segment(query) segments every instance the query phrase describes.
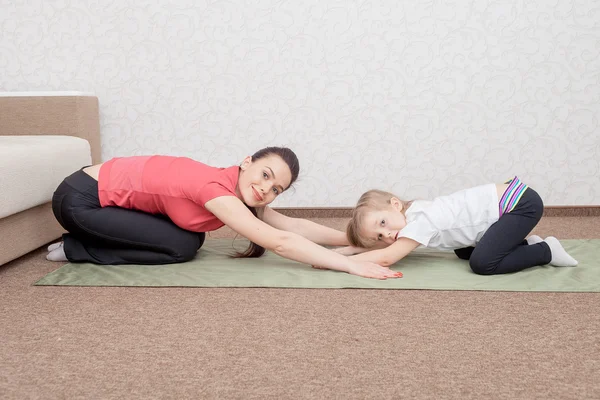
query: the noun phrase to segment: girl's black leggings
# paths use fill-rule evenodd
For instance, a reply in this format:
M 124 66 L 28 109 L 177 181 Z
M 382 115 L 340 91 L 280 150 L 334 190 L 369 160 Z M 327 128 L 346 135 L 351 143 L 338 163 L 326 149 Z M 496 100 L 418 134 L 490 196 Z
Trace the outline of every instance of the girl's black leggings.
M 508 213 L 502 215 L 486 232 L 480 241 L 475 247 L 469 247 L 455 250 L 456 255 L 462 259 L 469 260 L 470 267 L 475 273 L 485 275 L 511 273 L 535 266 L 548 264 L 552 258 L 549 246 L 544 242 L 532 245 L 528 245 L 525 238 L 537 224 L 543 215 L 543 202 L 539 195 L 532 188 L 527 188 L 515 208 Z

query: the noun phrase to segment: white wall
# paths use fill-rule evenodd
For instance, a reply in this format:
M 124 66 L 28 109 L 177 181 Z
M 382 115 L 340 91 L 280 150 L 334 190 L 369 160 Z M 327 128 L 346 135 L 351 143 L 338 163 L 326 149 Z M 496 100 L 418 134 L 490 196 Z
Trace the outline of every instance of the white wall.
M 233 164 L 265 145 L 289 145 L 301 159 L 301 176 L 293 196 L 287 194 L 277 201 L 277 206 L 351 206 L 363 191 L 376 186 L 393 191 L 404 198 L 429 197 L 490 181 L 500 181 L 516 174 L 540 192 L 548 205 L 600 204 L 600 127 L 600 2 L 593 0 L 486 1 L 310 0 L 153 1 L 154 5 L 134 6 L 128 1 L 0 1 L 0 90 L 67 90 L 94 91 L 100 99 L 103 157 L 157 153 L 182 155 L 220 166 Z

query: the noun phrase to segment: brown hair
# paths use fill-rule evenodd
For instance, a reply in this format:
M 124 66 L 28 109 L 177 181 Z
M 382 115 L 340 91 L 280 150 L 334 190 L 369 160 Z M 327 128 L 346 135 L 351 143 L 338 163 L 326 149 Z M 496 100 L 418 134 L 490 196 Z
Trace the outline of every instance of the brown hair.
M 253 161 L 273 155 L 279 156 L 289 167 L 291 174 L 291 179 L 290 186 L 295 182 L 299 174 L 299 162 L 297 156 L 291 149 L 283 147 L 267 147 L 258 151 L 251 156 Z M 266 249 L 253 242 L 251 242 L 248 248 L 243 252 L 237 252 L 235 256 L 237 258 L 254 258 L 262 256 Z M 248 207 L 254 216 L 262 220 L 263 216 L 264 208 Z
M 352 216 L 350 221 L 347 226 L 346 233 L 348 240 L 352 246 L 357 247 L 366 248 L 373 247 L 375 243 L 374 239 L 366 238 L 361 234 L 363 226 L 363 222 L 365 215 L 369 212 L 383 210 L 391 205 L 391 199 L 396 196 L 389 192 L 374 189 L 366 192 L 361 196 L 352 212 Z M 401 199 L 403 211 L 407 209 L 412 203 L 412 201 L 402 201 Z

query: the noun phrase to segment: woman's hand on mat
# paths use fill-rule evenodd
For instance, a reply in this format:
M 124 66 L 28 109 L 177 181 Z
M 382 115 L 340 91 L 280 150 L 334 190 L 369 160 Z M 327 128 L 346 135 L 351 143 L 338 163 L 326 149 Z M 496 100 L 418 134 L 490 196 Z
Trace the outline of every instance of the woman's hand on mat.
M 389 267 L 384 267 L 374 263 L 363 261 L 358 261 L 349 269 L 348 273 L 359 276 L 367 278 L 381 279 L 396 278 L 400 278 L 404 275 L 400 272 L 391 270 Z M 326 270 L 330 268 L 328 268 L 316 265 L 312 265 L 312 268 L 318 269 L 322 269 Z
M 348 272 L 351 274 L 367 278 L 380 279 L 396 278 L 400 278 L 404 275 L 400 272 L 391 270 L 389 267 L 384 267 L 374 263 L 365 261 L 357 261 L 353 263 Z

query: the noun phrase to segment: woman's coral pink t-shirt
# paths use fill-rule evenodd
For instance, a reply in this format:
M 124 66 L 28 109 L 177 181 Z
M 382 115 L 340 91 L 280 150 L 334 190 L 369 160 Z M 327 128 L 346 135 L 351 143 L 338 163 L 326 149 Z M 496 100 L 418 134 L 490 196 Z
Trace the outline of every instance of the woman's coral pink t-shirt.
M 184 229 L 199 232 L 205 232 L 217 229 L 224 225 L 219 219 L 204 207 L 206 202 L 217 197 L 226 196 L 236 196 L 236 188 L 239 175 L 239 167 L 218 168 L 207 165 L 188 158 L 167 156 L 132 156 L 134 157 L 114 158 L 104 163 L 100 169 L 98 183 L 100 203 L 102 207 L 115 206 L 123 208 L 142 211 L 152 214 L 162 214 L 168 216 L 175 224 Z

